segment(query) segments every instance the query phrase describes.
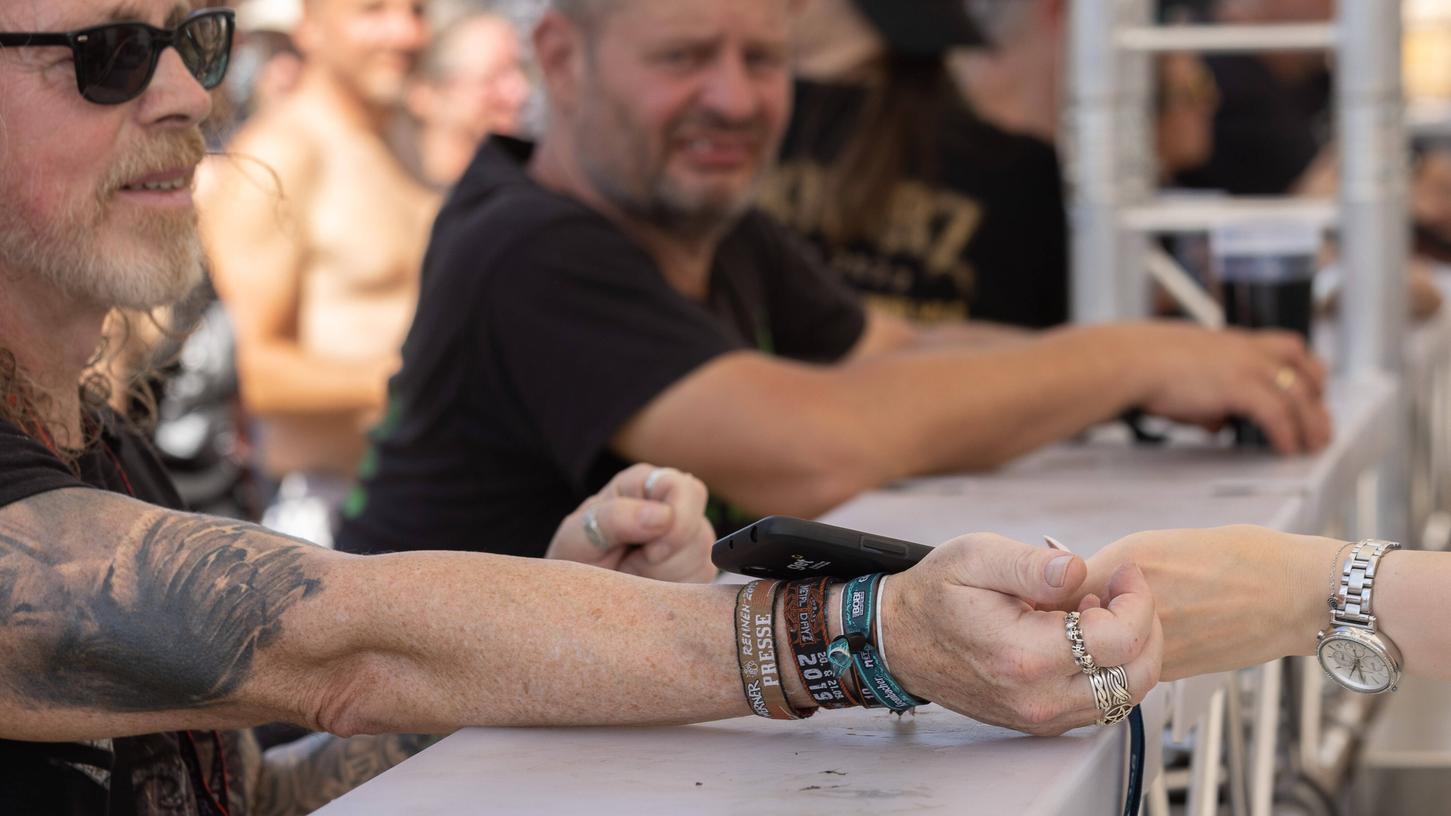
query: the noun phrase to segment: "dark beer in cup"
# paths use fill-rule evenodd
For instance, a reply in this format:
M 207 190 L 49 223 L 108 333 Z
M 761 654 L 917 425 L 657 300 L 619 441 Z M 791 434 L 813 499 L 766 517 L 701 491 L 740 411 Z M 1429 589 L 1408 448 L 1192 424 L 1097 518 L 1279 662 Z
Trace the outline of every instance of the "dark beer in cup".
M 1322 235 L 1317 227 L 1300 223 L 1267 223 L 1228 225 L 1216 229 L 1211 238 L 1214 267 L 1221 289 L 1226 321 L 1230 325 L 1252 329 L 1281 329 L 1297 332 L 1309 342 L 1313 317 L 1313 286 Z M 1262 430 L 1250 422 L 1240 419 L 1233 422 L 1237 445 L 1249 447 L 1267 447 L 1269 443 Z

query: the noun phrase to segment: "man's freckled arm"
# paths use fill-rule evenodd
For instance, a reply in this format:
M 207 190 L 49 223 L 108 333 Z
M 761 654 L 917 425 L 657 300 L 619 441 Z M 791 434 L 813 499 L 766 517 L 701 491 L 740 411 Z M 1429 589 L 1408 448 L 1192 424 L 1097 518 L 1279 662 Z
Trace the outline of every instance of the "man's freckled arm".
M 665 584 L 572 564 L 463 553 L 439 553 L 363 558 L 318 549 L 246 524 L 171 512 L 97 490 L 59 490 L 0 509 L 0 653 L 0 738 L 63 741 L 182 729 L 229 728 L 282 720 L 344 735 L 391 732 L 444 733 L 465 725 L 565 725 L 704 721 L 748 714 L 737 680 L 731 622 L 735 595 L 731 588 Z M 612 679 L 581 696 L 576 679 L 581 673 Z

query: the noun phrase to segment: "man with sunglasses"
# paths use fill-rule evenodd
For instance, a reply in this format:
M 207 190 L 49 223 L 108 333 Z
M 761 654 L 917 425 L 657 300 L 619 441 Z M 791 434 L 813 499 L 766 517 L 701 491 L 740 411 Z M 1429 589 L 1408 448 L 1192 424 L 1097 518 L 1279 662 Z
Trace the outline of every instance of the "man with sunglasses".
M 144 441 L 82 383 L 112 308 L 148 309 L 178 299 L 196 280 L 200 263 L 189 184 L 202 155 L 200 129 L 226 62 L 232 16 L 224 11 L 190 16 L 173 0 L 0 0 L 0 811 L 55 814 L 245 814 L 254 777 L 229 748 L 246 746 L 219 730 L 283 720 L 342 735 L 395 732 L 442 733 L 464 725 L 679 724 L 748 715 L 734 629 L 735 589 L 662 583 L 578 564 L 448 552 L 360 558 L 312 547 L 255 526 L 175 512 L 176 495 Z M 881 630 L 892 642 L 891 669 L 907 692 L 973 716 L 1038 733 L 1058 733 L 1099 718 L 1092 689 L 1063 640 L 1064 615 L 1034 610 L 1071 602 L 1088 571 L 1079 558 L 986 535 L 951 542 L 893 581 L 880 600 Z M 1105 665 L 1124 666 L 1136 702 L 1156 683 L 1162 643 L 1143 577 L 1127 568 L 1113 586 L 1111 608 L 1083 615 L 1083 635 Z M 674 474 L 634 469 L 611 488 L 617 497 L 664 496 Z M 799 677 L 785 671 L 781 685 L 791 707 L 814 705 Z M 330 759 L 348 771 L 358 757 L 345 750 Z M 703 502 L 703 490 L 681 483 L 677 488 Z M 672 503 L 677 521 L 699 518 Z M 787 638 L 780 603 L 776 639 Z
M 395 139 L 411 74 L 431 38 L 424 5 L 416 0 L 308 0 L 294 36 L 305 63 L 297 89 L 287 100 L 245 125 L 228 149 L 231 158 L 216 163 L 217 181 L 202 204 L 203 231 L 217 288 L 235 327 L 242 399 L 260 429 L 258 449 L 263 469 L 283 487 L 265 522 L 281 531 L 329 544 L 331 520 L 362 458 L 366 431 L 381 417 L 388 376 L 396 369 L 400 348 L 416 303 L 418 272 L 439 196 L 418 179 Z

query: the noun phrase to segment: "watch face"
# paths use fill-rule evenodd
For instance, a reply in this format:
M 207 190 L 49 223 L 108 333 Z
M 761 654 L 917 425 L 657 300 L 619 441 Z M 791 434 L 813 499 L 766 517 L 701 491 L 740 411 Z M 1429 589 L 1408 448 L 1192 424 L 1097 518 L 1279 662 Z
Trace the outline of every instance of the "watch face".
M 1338 682 L 1351 690 L 1363 693 L 1379 693 L 1392 687 L 1393 671 L 1386 659 L 1379 651 L 1355 639 L 1342 636 L 1329 636 L 1321 644 L 1318 651 L 1322 667 Z

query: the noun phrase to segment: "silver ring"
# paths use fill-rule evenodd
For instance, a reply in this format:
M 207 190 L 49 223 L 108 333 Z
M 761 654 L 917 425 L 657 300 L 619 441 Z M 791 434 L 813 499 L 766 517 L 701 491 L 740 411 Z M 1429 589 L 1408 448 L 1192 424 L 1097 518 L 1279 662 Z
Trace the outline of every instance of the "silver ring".
M 1065 623 L 1065 631 L 1070 644 L 1075 662 L 1084 674 L 1091 675 L 1099 668 L 1094 659 L 1087 651 L 1086 644 L 1083 638 L 1081 628 L 1081 614 L 1076 611 L 1068 613 Z
M 653 493 L 660 480 L 667 475 L 676 472 L 674 468 L 661 467 L 654 470 L 650 473 L 644 483 L 643 490 L 645 499 L 653 499 Z
M 1101 668 L 1088 675 L 1095 699 L 1095 705 L 1102 712 L 1097 724 L 1107 726 L 1116 725 L 1128 717 L 1133 708 L 1126 670 L 1121 666 Z
M 598 504 L 585 510 L 582 520 L 584 531 L 591 544 L 602 552 L 608 552 L 613 548 L 604 535 L 597 517 Z

